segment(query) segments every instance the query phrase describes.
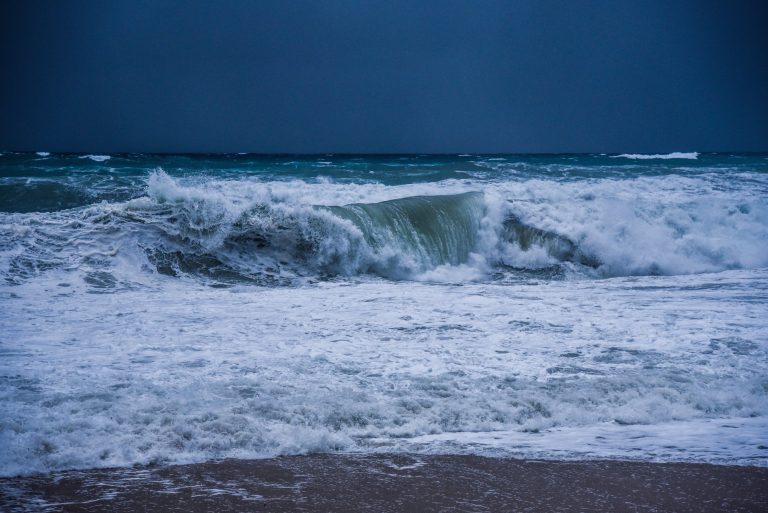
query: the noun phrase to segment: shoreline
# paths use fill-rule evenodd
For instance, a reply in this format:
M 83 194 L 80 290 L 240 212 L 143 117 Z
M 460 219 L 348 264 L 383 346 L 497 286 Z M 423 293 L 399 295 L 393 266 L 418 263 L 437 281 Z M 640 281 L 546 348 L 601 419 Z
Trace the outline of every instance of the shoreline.
M 463 455 L 373 454 L 314 454 L 252 460 L 220 460 L 195 464 L 63 471 L 29 476 L 0 478 L 0 509 L 4 511 L 188 511 L 353 512 L 510 511 L 632 511 L 751 512 L 768 511 L 768 468 L 697 463 L 665 463 L 616 460 L 531 460 Z

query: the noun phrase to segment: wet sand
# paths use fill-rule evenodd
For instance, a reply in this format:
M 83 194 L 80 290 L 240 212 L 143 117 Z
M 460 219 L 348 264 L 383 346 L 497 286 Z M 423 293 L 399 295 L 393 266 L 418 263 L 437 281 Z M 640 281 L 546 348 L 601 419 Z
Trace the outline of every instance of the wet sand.
M 470 456 L 365 455 L 312 455 L 259 460 L 232 460 L 177 466 L 72 471 L 28 477 L 0 479 L 0 511 L 134 512 L 225 512 L 456 512 L 768 512 L 768 468 L 689 464 L 669 464 L 616 461 L 567 462 L 563 461 L 534 461 Z

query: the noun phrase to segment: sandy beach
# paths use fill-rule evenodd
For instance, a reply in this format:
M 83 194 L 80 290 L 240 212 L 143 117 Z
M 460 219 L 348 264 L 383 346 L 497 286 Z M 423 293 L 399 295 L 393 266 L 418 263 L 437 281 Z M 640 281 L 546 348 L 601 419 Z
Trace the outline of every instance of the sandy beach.
M 191 465 L 74 471 L 0 480 L 0 509 L 9 512 L 25 511 L 108 512 L 134 511 L 195 512 L 213 511 L 328 512 L 464 512 L 468 511 L 585 512 L 768 512 L 768 472 L 766 468 L 697 464 L 614 461 L 542 461 L 466 456 L 380 455 L 310 455 L 258 460 L 228 460 Z

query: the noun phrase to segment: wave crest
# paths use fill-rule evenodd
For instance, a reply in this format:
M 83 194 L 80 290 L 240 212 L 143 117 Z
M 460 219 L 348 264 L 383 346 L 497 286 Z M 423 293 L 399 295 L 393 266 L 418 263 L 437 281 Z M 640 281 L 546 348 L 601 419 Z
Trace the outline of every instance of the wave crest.
M 193 180 L 181 184 L 160 170 L 150 175 L 146 195 L 123 203 L 104 203 L 78 210 L 55 212 L 44 224 L 20 214 L 2 244 L 7 248 L 3 260 L 6 279 L 14 283 L 50 269 L 81 267 L 89 281 L 104 286 L 121 281 L 118 277 L 106 278 L 103 273 L 128 274 L 127 281 L 144 281 L 137 269 L 147 269 L 166 275 L 209 279 L 215 282 L 249 281 L 267 285 L 289 284 L 301 280 L 370 274 L 390 279 L 456 282 L 578 276 L 601 277 L 658 274 L 685 274 L 767 266 L 768 258 L 762 249 L 768 237 L 768 213 L 762 200 L 745 198 L 734 204 L 730 195 L 696 200 L 685 194 L 659 201 L 659 181 L 616 183 L 577 185 L 531 181 L 473 191 L 450 190 L 451 194 L 423 194 L 372 202 L 360 201 L 333 205 L 334 201 L 363 196 L 358 189 L 346 189 L 333 184 Z M 375 186 L 364 199 L 381 196 Z M 679 191 L 680 183 L 666 184 Z
M 173 265 L 180 271 L 190 268 L 190 259 L 205 263 L 204 268 L 210 270 L 212 260 L 247 277 L 291 277 L 314 274 L 351 275 L 370 273 L 394 279 L 411 279 L 441 266 L 458 266 L 471 262 L 486 266 L 486 261 L 472 256 L 497 235 L 495 229 L 488 229 L 488 214 L 483 194 L 478 192 L 450 195 L 417 196 L 372 203 L 356 203 L 340 206 L 316 206 L 277 200 L 268 194 L 246 200 L 234 200 L 214 191 L 179 186 L 165 174 L 157 173 L 150 180 L 148 197 L 131 203 L 129 210 L 134 217 L 162 232 L 162 241 L 151 249 L 156 264 L 159 255 L 176 255 L 174 264 L 163 268 L 172 274 Z

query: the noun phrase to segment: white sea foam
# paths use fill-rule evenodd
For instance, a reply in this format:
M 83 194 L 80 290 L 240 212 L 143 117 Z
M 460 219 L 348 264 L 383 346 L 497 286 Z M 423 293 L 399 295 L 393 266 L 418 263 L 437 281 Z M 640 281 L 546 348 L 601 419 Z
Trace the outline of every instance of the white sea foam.
M 490 455 L 512 455 L 529 458 L 546 459 L 641 459 L 655 461 L 701 461 L 703 455 L 705 461 L 713 463 L 751 465 L 765 465 L 766 451 L 763 447 L 768 429 L 768 420 L 764 417 L 733 419 L 714 418 L 652 424 L 623 425 L 615 422 L 597 423 L 588 427 L 559 427 L 536 433 L 522 433 L 518 431 L 452 432 L 420 436 L 394 442 L 400 451 L 422 451 L 432 453 L 478 453 Z M 392 441 L 380 440 L 388 450 L 392 451 Z M 721 450 L 712 449 L 719 439 Z M 727 454 L 720 452 L 724 446 L 729 448 Z
M 43 157 L 47 157 L 51 154 L 49 152 L 41 151 L 37 152 L 36 151 L 36 155 Z
M 667 154 L 624 154 L 611 156 L 615 158 L 624 158 L 640 160 L 663 159 L 689 159 L 694 160 L 698 158 L 699 154 L 698 152 L 674 152 Z
M 291 182 L 208 182 L 203 185 L 182 186 L 162 172 L 150 178 L 149 195 L 154 201 L 185 203 L 194 210 L 193 225 L 216 227 L 205 232 L 209 246 L 220 244 L 232 229 L 232 225 L 256 204 L 269 205 L 272 212 L 269 223 L 284 222 L 292 216 L 309 232 L 317 229 L 316 212 L 310 205 L 336 205 L 354 203 L 371 203 L 414 195 L 455 194 L 476 190 L 484 192 L 485 214 L 478 222 L 476 257 L 466 264 L 475 268 L 474 276 L 498 263 L 520 268 L 539 269 L 558 263 L 541 245 L 524 250 L 501 239 L 500 229 L 510 214 L 528 225 L 562 236 L 576 243 L 582 251 L 599 262 L 599 273 L 605 276 L 653 274 L 683 274 L 768 266 L 768 255 L 764 250 L 768 237 L 768 207 L 760 189 L 729 191 L 711 178 L 657 177 L 618 181 L 580 182 L 557 182 L 533 180 L 488 185 L 470 181 L 453 181 L 436 184 L 413 184 L 402 187 L 386 187 L 376 184 L 350 184 Z M 332 216 L 324 216 L 326 221 L 339 227 L 327 233 L 318 233 L 312 237 L 334 237 L 327 241 L 326 250 L 350 244 L 361 246 L 352 240 L 360 237 L 360 233 Z M 384 253 L 377 255 L 356 255 L 355 262 L 364 266 L 368 258 L 389 259 Z M 265 220 L 249 218 L 261 223 Z
M 584 251 L 595 256 L 601 263 L 601 272 L 607 275 L 658 274 L 685 274 L 739 268 L 758 268 L 768 266 L 768 256 L 762 249 L 768 242 L 768 204 L 763 196 L 765 188 L 757 184 L 754 190 L 733 189 L 726 182 L 712 177 L 696 178 L 670 176 L 617 181 L 554 183 L 540 180 L 503 184 L 504 197 L 511 198 L 510 208 L 523 222 L 564 235 L 577 242 Z
M 53 469 L 204 460 L 223 457 L 254 457 L 336 450 L 415 450 L 428 452 L 485 451 L 490 437 L 500 442 L 492 450 L 519 455 L 561 457 L 568 446 L 563 437 L 592 440 L 588 445 L 571 447 L 570 457 L 649 457 L 653 459 L 739 462 L 749 456 L 752 464 L 767 465 L 765 437 L 748 426 L 765 426 L 768 404 L 765 393 L 768 352 L 764 314 L 768 276 L 765 271 L 736 271 L 711 275 L 539 283 L 510 286 L 495 284 L 447 285 L 367 280 L 356 283 L 324 283 L 304 288 L 210 288 L 168 278 L 148 288 L 107 295 L 86 294 L 88 283 L 73 282 L 65 271 L 51 281 L 32 282 L 7 294 L 0 317 L 4 335 L 0 411 L 0 474 Z M 664 438 L 702 422 L 709 424 L 701 437 L 671 437 L 675 450 L 656 450 Z M 625 437 L 643 430 L 649 437 L 649 453 L 637 452 Z M 442 434 L 455 440 L 452 446 L 437 438 L 431 445 L 429 437 Z

